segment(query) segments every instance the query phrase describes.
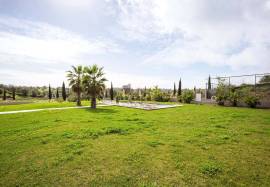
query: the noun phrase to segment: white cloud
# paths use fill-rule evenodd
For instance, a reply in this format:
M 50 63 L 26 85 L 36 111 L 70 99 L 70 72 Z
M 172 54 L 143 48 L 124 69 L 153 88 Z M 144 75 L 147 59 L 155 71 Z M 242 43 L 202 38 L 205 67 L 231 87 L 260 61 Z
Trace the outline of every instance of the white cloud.
M 158 40 L 161 35 L 177 32 L 181 32 L 183 37 L 176 38 L 171 44 L 164 46 L 164 48 L 147 57 L 144 62 L 145 64 L 173 65 L 181 67 L 202 62 L 210 65 L 229 66 L 233 69 L 240 69 L 244 67 L 259 68 L 263 71 L 270 68 L 270 34 L 270 26 L 269 22 L 270 18 L 270 12 L 268 8 L 270 1 L 260 0 L 234 1 L 235 0 L 224 1 L 204 0 L 200 1 L 190 0 L 171 0 L 167 1 L 159 0 L 146 1 L 138 0 L 123 1 L 119 0 L 118 2 L 121 12 L 119 15 L 119 20 L 120 24 L 129 38 L 137 41 L 141 41 L 145 42 L 153 40 Z
M 8 17 L 0 17 L 0 28 L 3 28 L 0 32 L 0 53 L 12 56 L 14 55 L 21 56 L 29 57 L 47 61 L 49 63 L 65 62 L 66 63 L 74 63 L 74 61 L 78 61 L 82 56 L 87 55 L 100 55 L 108 53 L 115 53 L 122 52 L 118 45 L 113 42 L 109 39 L 86 39 L 79 35 L 65 30 L 55 26 L 50 25 L 45 23 L 37 22 L 33 22 L 24 20 L 20 20 Z

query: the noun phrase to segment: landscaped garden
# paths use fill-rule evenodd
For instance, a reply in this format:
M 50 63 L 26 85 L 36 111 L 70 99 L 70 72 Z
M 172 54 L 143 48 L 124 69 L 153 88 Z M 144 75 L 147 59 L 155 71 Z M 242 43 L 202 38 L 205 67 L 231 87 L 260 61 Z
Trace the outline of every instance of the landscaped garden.
M 204 186 L 270 186 L 270 110 L 187 104 L 181 107 L 149 111 L 113 106 L 99 107 L 95 110 L 89 108 L 43 111 L 38 112 L 0 115 L 0 186 L 131 186 L 192 186 L 197 185 Z M 39 108 L 37 104 L 23 104 L 25 105 L 2 106 L 0 111 L 18 110 L 22 107 L 29 109 Z M 42 103 L 43 106 L 60 105 L 65 106 L 75 106 L 75 104 L 66 102 L 62 103 Z

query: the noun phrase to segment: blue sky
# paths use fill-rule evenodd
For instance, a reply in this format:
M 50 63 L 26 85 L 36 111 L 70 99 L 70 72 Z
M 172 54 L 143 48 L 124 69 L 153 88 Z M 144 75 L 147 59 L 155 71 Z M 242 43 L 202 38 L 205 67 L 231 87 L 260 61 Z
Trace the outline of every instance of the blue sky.
M 184 87 L 204 87 L 205 82 L 208 75 L 217 76 L 270 72 L 270 0 L 228 0 L 224 1 L 208 0 L 120 0 L 32 0 L 0 0 L 0 83 L 20 85 L 47 85 L 60 86 L 62 81 L 66 81 L 65 71 L 69 70 L 70 66 L 79 64 L 86 65 L 97 64 L 105 68 L 107 79 L 113 82 L 115 86 L 131 83 L 133 87 L 151 87 L 155 85 L 165 88 L 173 88 L 173 82 L 177 82 L 181 76 Z

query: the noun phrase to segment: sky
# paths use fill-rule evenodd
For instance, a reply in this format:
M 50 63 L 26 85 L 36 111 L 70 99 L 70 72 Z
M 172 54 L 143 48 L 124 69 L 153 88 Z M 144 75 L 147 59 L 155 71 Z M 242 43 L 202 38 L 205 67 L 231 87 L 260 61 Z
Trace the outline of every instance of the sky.
M 222 76 L 270 72 L 270 0 L 228 0 L 224 1 L 218 0 L 38 0 L 0 0 L 0 84 L 6 84 L 34 86 L 41 86 L 50 84 L 55 87 L 61 85 L 64 80 L 67 84 L 66 71 L 70 69 L 71 65 L 89 65 L 96 64 L 103 66 L 108 80 L 107 85 L 112 81 L 117 88 L 129 83 L 135 88 L 152 87 L 156 85 L 162 88 L 173 88 L 173 83 L 181 79 L 184 88 L 204 87 L 208 76 Z

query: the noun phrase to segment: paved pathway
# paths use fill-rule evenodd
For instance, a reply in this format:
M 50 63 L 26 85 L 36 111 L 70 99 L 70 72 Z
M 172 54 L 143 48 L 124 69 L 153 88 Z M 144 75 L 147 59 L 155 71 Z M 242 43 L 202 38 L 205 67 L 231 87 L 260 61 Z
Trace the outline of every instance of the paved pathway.
M 51 108 L 35 109 L 28 110 L 24 110 L 10 111 L 0 112 L 0 115 L 4 114 L 8 114 L 21 113 L 35 112 L 49 110 L 62 110 L 67 109 L 82 108 L 91 108 L 88 106 L 81 106 L 79 107 L 67 107 Z M 108 105 L 96 105 L 99 106 L 110 106 Z

